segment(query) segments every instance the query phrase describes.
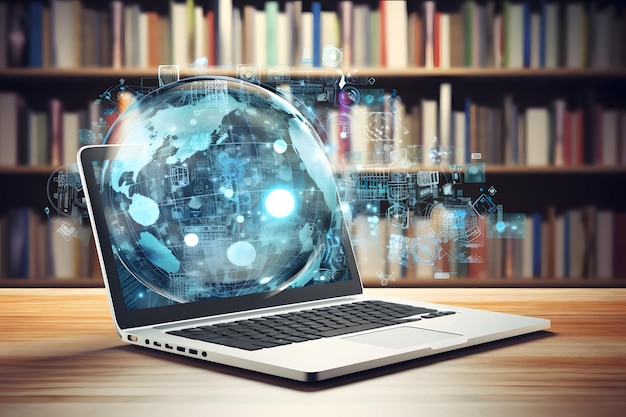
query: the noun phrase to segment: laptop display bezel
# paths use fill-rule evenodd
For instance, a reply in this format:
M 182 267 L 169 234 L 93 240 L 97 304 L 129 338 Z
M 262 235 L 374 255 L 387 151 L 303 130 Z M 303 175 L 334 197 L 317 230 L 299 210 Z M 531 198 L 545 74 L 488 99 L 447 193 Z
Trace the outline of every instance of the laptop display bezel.
M 116 264 L 93 162 L 101 162 L 111 158 L 111 147 L 116 145 L 95 145 L 82 147 L 79 153 L 79 162 L 84 191 L 88 204 L 92 228 L 101 260 L 104 278 L 110 294 L 115 320 L 121 329 L 152 325 L 246 311 L 358 294 L 362 294 L 362 284 L 345 220 L 342 221 L 342 244 L 345 251 L 351 277 L 349 280 L 289 289 L 271 294 L 263 293 L 227 298 L 205 300 L 151 308 L 130 310 L 125 303 L 123 291 L 117 271 Z

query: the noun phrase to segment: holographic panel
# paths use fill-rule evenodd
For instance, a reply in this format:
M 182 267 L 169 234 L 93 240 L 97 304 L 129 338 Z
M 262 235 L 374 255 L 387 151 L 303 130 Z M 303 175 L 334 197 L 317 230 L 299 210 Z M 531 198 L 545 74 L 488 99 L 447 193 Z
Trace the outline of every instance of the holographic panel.
M 466 164 L 465 169 L 465 183 L 484 183 L 486 179 L 486 164 L 483 162 L 477 162 L 475 163 Z
M 498 214 L 494 213 L 487 216 L 486 220 L 487 238 L 515 238 L 524 239 L 526 236 L 526 214 L 522 213 L 504 213 Z

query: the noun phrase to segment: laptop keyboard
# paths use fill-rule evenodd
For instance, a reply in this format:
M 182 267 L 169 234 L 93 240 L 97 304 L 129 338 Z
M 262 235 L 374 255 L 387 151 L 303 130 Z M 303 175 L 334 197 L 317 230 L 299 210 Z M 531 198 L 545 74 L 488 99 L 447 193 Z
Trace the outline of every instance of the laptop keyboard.
M 250 351 L 323 338 L 342 335 L 425 319 L 431 319 L 453 314 L 455 311 L 443 311 L 389 302 L 370 300 L 347 304 L 320 308 L 263 317 L 184 329 L 166 332 L 169 334 L 218 344 Z

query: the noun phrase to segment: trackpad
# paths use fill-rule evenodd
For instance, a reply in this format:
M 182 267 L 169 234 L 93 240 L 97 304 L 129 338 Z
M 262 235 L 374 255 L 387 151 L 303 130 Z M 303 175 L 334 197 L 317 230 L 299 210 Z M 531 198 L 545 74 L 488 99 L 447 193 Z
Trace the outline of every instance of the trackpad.
M 397 327 L 399 328 L 388 329 L 356 336 L 345 337 L 344 340 L 352 341 L 362 343 L 388 348 L 406 348 L 414 346 L 425 345 L 432 347 L 440 347 L 451 346 L 457 344 L 461 344 L 467 341 L 462 335 L 411 327 Z

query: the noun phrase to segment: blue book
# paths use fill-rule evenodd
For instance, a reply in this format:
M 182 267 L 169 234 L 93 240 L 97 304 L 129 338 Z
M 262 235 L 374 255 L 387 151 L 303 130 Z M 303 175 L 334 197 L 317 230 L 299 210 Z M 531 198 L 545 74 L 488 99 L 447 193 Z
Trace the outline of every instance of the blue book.
M 539 33 L 539 62 L 540 68 L 546 68 L 546 33 L 547 29 L 546 24 L 546 2 L 547 1 L 543 0 L 541 4 L 541 12 L 539 26 L 540 24 Z
M 541 277 L 541 267 L 542 261 L 541 257 L 542 251 L 542 222 L 541 213 L 535 211 L 532 215 L 533 236 L 532 255 L 532 271 L 533 277 Z
M 43 45 L 42 47 L 43 37 L 42 29 L 43 21 L 43 1 L 38 0 L 28 2 L 27 43 L 27 62 L 29 67 L 41 68 L 43 65 Z
M 313 26 L 313 67 L 321 67 L 321 52 L 322 48 L 321 41 L 321 2 L 317 1 L 312 2 Z
M 524 68 L 529 68 L 531 65 L 531 13 L 530 6 L 527 2 L 523 6 L 523 64 Z

